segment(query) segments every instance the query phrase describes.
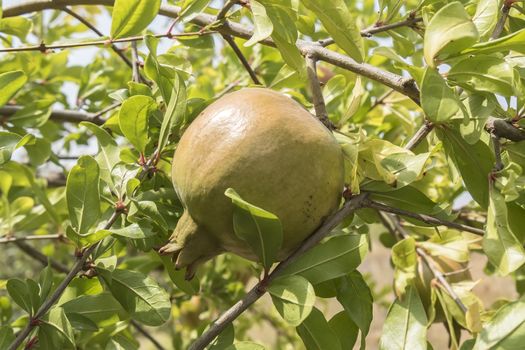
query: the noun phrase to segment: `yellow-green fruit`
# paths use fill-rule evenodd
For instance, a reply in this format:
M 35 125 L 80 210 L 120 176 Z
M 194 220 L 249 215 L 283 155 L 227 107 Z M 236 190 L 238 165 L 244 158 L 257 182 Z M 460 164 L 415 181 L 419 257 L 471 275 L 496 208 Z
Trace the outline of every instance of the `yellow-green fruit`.
M 257 257 L 246 243 L 238 238 L 233 231 L 233 207 L 230 199 L 224 195 L 225 189 L 232 187 L 245 200 L 278 216 L 283 226 L 283 244 L 277 258 L 283 259 L 322 223 L 323 219 L 338 207 L 343 187 L 343 156 L 340 147 L 329 130 L 298 103 L 286 96 L 268 89 L 258 88 L 245 88 L 222 97 L 209 106 L 193 121 L 180 140 L 173 159 L 172 178 L 175 189 L 185 209 L 168 244 L 161 249 L 161 253 L 175 253 L 176 268 L 187 267 L 187 276 L 191 277 L 198 264 L 225 251 L 231 252 L 255 261 Z

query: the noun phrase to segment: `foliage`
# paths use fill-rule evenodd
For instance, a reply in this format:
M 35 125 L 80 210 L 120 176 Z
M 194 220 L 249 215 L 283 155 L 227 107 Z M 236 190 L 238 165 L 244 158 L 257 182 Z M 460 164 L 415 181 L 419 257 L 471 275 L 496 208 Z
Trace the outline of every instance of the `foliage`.
M 522 1 L 469 0 L 291 1 L 116 0 L 112 8 L 107 1 L 62 1 L 60 10 L 50 1 L 4 2 L 0 28 L 0 262 L 5 266 L 0 273 L 0 349 L 135 349 L 149 347 L 183 349 L 210 334 L 209 349 L 343 349 L 373 347 L 384 349 L 427 349 L 427 330 L 434 321 L 445 323 L 452 349 L 500 349 L 520 347 L 524 339 L 525 211 L 525 59 L 525 10 Z M 235 234 L 247 243 L 262 263 L 254 263 L 226 253 L 205 264 L 189 282 L 158 249 L 165 244 L 184 210 L 171 185 L 171 160 L 182 132 L 210 102 L 231 91 L 258 83 L 290 96 L 311 111 L 325 109 L 344 155 L 346 187 L 340 211 L 330 218 L 283 264 L 275 261 L 283 236 L 279 218 L 230 189 L 224 194 L 233 201 Z M 485 274 L 514 278 L 519 298 L 483 305 L 468 274 L 449 266 L 468 266 L 471 252 L 486 256 Z M 369 251 L 381 244 L 390 249 L 394 276 L 391 290 L 378 290 L 375 283 L 384 277 L 359 273 Z M 377 311 L 386 315 L 379 344 L 371 344 L 367 336 Z M 255 330 L 270 324 L 277 336 L 251 339 Z M 307 80 L 305 57 L 315 60 L 317 79 Z M 325 311 L 325 302 L 339 304 L 339 312 L 332 316 Z M 249 309 L 229 308 L 241 299 Z M 253 303 L 268 291 L 270 298 Z M 213 323 L 227 309 L 226 316 Z

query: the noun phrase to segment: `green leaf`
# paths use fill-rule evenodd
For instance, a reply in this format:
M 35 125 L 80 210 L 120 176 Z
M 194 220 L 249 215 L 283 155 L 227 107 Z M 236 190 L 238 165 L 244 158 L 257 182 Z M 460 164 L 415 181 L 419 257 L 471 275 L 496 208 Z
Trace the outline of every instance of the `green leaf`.
M 171 257 L 165 256 L 159 256 L 171 280 L 175 285 L 178 288 L 188 295 L 194 295 L 198 293 L 199 289 L 199 282 L 197 278 L 195 278 L 190 281 L 186 280 L 185 275 L 185 270 L 175 270 L 174 264 L 171 260 Z
M 235 339 L 235 331 L 232 323 L 228 324 L 225 329 L 221 331 L 219 335 L 212 341 L 210 345 L 209 350 L 224 350 L 233 345 L 233 343 Z
M 473 144 L 468 144 L 457 130 L 448 127 L 442 129 L 440 128 L 436 129 L 438 136 L 443 143 L 444 148 L 447 155 L 454 163 L 461 175 L 467 189 L 477 203 L 483 208 L 487 208 L 488 204 L 488 175 L 492 170 L 494 162 L 493 152 L 485 143 L 480 140 Z
M 434 68 L 427 67 L 423 76 L 423 80 L 421 84 L 421 105 L 428 119 L 433 122 L 440 123 L 448 120 L 456 114 L 460 108 L 460 104 L 459 100 L 452 89 L 448 86 L 446 82 Z
M 365 345 L 365 338 L 369 331 L 373 316 L 373 300 L 371 292 L 368 286 L 360 272 L 356 270 L 349 274 L 336 280 L 337 292 L 337 299 L 343 307 L 353 322 L 358 326 L 362 333 L 361 339 L 362 343 L 361 348 L 363 349 Z
M 330 327 L 321 311 L 314 307 L 309 315 L 302 324 L 297 327 L 297 332 L 301 338 L 307 350 L 324 350 L 328 349 L 333 350 L 342 350 L 339 340 L 335 332 Z
M 84 292 L 85 294 L 79 296 L 60 305 L 64 310 L 68 316 L 72 314 L 80 315 L 89 319 L 98 324 L 103 325 L 113 323 L 120 317 L 125 318 L 126 314 L 119 302 L 108 292 L 104 292 L 94 295 L 86 294 L 89 292 Z
M 297 38 L 298 38 L 296 26 L 295 25 L 296 13 L 291 9 L 290 0 L 283 0 L 279 1 L 273 0 L 264 0 L 260 2 L 264 5 L 266 12 L 272 23 L 273 27 L 272 37 L 285 63 L 298 72 L 300 76 L 305 76 L 306 71 L 305 66 L 305 61 L 296 45 Z
M 150 114 L 157 109 L 157 105 L 154 99 L 148 96 L 137 95 L 131 97 L 124 101 L 119 112 L 119 123 L 120 129 L 124 135 L 129 141 L 139 152 L 144 153 L 149 140 L 148 132 L 149 118 Z
M 519 349 L 523 347 L 523 339 L 525 339 L 525 300 L 523 297 L 518 300 L 505 305 L 498 310 L 485 325 L 477 337 L 474 345 L 473 350 L 498 349 Z
M 251 46 L 260 41 L 267 38 L 272 34 L 273 30 L 273 25 L 271 20 L 267 15 L 265 7 L 259 2 L 255 0 L 251 0 L 250 2 L 252 13 L 253 20 L 254 24 L 254 33 L 250 39 L 243 45 L 246 47 Z
M 29 289 L 26 283 L 20 279 L 12 278 L 7 281 L 6 288 L 12 300 L 24 310 L 31 314 L 32 312 L 33 306 L 31 298 Z
M 303 276 L 313 284 L 317 284 L 332 279 L 343 276 L 354 270 L 362 261 L 368 250 L 367 235 L 348 234 L 333 237 L 322 243 L 316 246 L 302 255 L 294 262 L 282 271 L 283 275 L 289 274 L 291 275 L 295 274 Z
M 28 154 L 30 162 L 33 166 L 38 166 L 44 164 L 48 160 L 51 155 L 52 150 L 51 149 L 51 143 L 47 139 L 43 138 L 36 138 L 35 136 L 33 142 L 29 143 L 24 146 Z
M 39 327 L 38 337 L 40 346 L 44 349 L 59 349 L 72 347 L 76 348 L 75 340 L 72 327 L 64 311 L 61 307 L 54 307 L 49 312 L 42 320 L 42 324 Z M 67 345 L 63 346 L 65 342 Z
M 122 228 L 114 228 L 102 231 L 107 231 L 107 235 L 111 234 L 122 237 L 132 239 L 144 239 L 150 237 L 155 236 L 155 233 L 151 231 L 151 228 L 144 225 L 141 225 L 134 223 L 130 225 Z
M 111 171 L 116 164 L 120 161 L 119 157 L 120 151 L 116 142 L 107 131 L 93 123 L 87 122 L 81 122 L 80 124 L 92 132 L 97 139 L 99 148 L 98 154 L 95 158 L 99 166 L 100 172 L 100 178 L 108 184 L 115 186 L 111 175 Z
M 383 328 L 380 343 L 380 349 L 397 350 L 395 349 L 426 350 L 427 348 L 426 335 L 427 319 L 425 311 L 422 303 L 415 287 L 409 287 L 406 294 L 401 299 L 397 298 L 391 306 L 388 312 Z
M 133 271 L 116 269 L 112 272 L 98 267 L 96 269 L 104 281 L 115 298 L 132 317 L 135 320 L 149 326 L 159 326 L 165 323 L 170 317 L 171 307 L 169 296 L 166 291 L 159 286 L 153 279 L 139 272 Z
M 330 327 L 336 334 L 341 344 L 341 349 L 353 349 L 358 336 L 359 329 L 355 323 L 352 320 L 346 311 L 342 311 L 332 317 L 328 322 Z
M 111 38 L 114 39 L 138 34 L 149 25 L 152 20 L 156 17 L 160 8 L 161 0 L 116 0 L 113 5 L 111 32 Z
M 470 18 L 463 5 L 459 1 L 455 1 L 444 6 L 438 11 L 434 15 L 426 27 L 424 39 L 424 55 L 426 63 L 431 67 L 435 67 L 434 59 L 440 55 L 442 56 L 459 52 L 471 46 L 477 42 L 479 35 L 476 27 Z
M 485 54 L 498 53 L 505 52 L 511 50 L 515 51 L 522 54 L 525 54 L 525 46 L 522 44 L 525 40 L 525 28 L 515 32 L 501 38 L 483 43 L 478 44 L 468 49 L 463 50 L 460 55 L 467 55 L 476 54 L 474 55 Z
M 448 74 L 447 78 L 465 89 L 498 94 L 505 96 L 511 96 L 517 94 L 517 84 L 519 81 L 519 74 L 510 64 L 503 59 L 497 57 L 481 55 L 469 57 L 453 65 Z
M 83 156 L 78 159 L 77 163 L 71 170 L 68 176 L 66 186 L 66 198 L 70 221 L 77 234 L 82 235 L 86 233 L 98 220 L 100 216 L 99 167 L 96 161 L 91 156 Z
M 0 326 L 0 349 L 7 349 L 12 342 L 13 342 L 15 338 L 14 333 L 11 327 L 7 326 Z
M 265 347 L 256 343 L 251 342 L 247 341 L 242 341 L 244 342 L 238 342 L 227 347 L 225 350 L 265 350 Z
M 234 206 L 233 211 L 233 225 L 235 233 L 239 238 L 247 242 L 262 264 L 268 270 L 275 260 L 282 243 L 283 236 L 281 222 L 277 216 L 242 199 L 231 187 L 225 191 L 225 195 L 231 199 Z
M 44 99 L 41 99 L 24 105 L 22 109 L 18 110 L 14 115 L 10 116 L 9 122 L 18 127 L 40 127 L 46 123 L 50 116 L 52 112 L 52 106 L 56 101 L 52 98 L 48 98 Z
M 158 151 L 161 152 L 168 142 L 169 135 L 176 134 L 183 121 L 186 109 L 186 102 L 187 98 L 186 94 L 186 90 L 183 79 L 176 73 L 170 99 L 162 121 L 158 144 Z
M 151 35 L 145 35 L 144 41 L 150 52 L 146 59 L 144 69 L 146 76 L 157 84 L 164 101 L 171 101 L 171 93 L 174 88 L 173 82 L 175 78 L 176 72 L 174 69 L 166 65 L 160 63 L 157 59 L 157 48 L 159 39 Z
M 89 318 L 80 314 L 76 313 L 71 313 L 66 315 L 72 327 L 76 330 L 91 332 L 95 332 L 99 330 L 99 328 L 96 323 Z
M 363 62 L 365 54 L 364 49 L 363 40 L 361 36 L 360 31 L 356 24 L 357 20 L 351 13 L 343 0 L 332 0 L 328 1 L 320 0 L 306 0 L 302 2 L 308 9 L 314 12 L 330 35 L 335 41 L 347 54 L 358 62 Z
M 0 32 L 5 34 L 17 36 L 19 38 L 23 40 L 27 37 L 32 28 L 32 22 L 30 19 L 20 16 L 4 18 L 0 19 Z
M 479 34 L 481 39 L 486 39 L 490 37 L 496 25 L 498 19 L 499 11 L 499 1 L 489 0 L 479 0 L 478 4 L 476 8 L 476 12 L 472 18 L 473 22 L 477 28 Z
M 19 70 L 0 74 L 0 107 L 1 107 L 11 100 L 11 99 L 16 93 L 26 82 L 28 78 L 24 72 Z
M 207 7 L 210 0 L 185 0 L 182 6 L 181 12 L 179 16 L 183 23 L 187 23 L 197 16 L 199 13 L 203 12 L 206 7 Z
M 272 282 L 268 289 L 274 305 L 279 313 L 283 318 L 287 322 L 292 326 L 299 326 L 303 321 L 311 313 L 315 300 L 315 294 L 313 286 L 305 278 L 295 275 L 279 277 Z
M 0 165 L 8 162 L 11 158 L 12 154 L 18 146 L 19 141 L 22 139 L 20 136 L 14 133 L 4 131 L 0 131 Z
M 507 275 L 522 266 L 525 262 L 525 251 L 522 245 L 513 233 L 510 231 L 507 214 L 507 207 L 504 198 L 495 187 L 491 184 L 489 194 L 489 205 L 487 215 L 486 233 L 483 238 L 483 249 L 492 265 L 503 275 Z

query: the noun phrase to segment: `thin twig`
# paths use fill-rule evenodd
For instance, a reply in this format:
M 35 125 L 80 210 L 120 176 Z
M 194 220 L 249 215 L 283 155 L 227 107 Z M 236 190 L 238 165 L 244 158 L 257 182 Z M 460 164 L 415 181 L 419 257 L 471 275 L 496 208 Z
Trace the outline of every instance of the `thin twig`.
M 76 276 L 84 266 L 85 262 L 98 245 L 97 243 L 84 250 L 84 251 L 54 292 L 41 306 L 38 310 L 31 318 L 27 324 L 19 333 L 15 339 L 8 348 L 8 350 L 16 350 L 29 335 L 34 328 L 38 325 L 40 320 L 58 300 L 69 284 Z M 109 229 L 120 216 L 120 212 L 115 211 L 104 227 L 104 229 Z
M 364 208 L 365 207 L 374 209 L 403 216 L 411 217 L 425 223 L 433 225 L 440 225 L 445 226 L 463 231 L 470 232 L 479 235 L 484 235 L 484 230 L 453 222 L 448 221 L 437 218 L 433 216 L 411 212 L 406 210 L 388 206 L 378 202 L 369 199 L 365 199 L 362 204 Z
M 44 302 L 35 314 L 31 318 L 27 324 L 19 333 L 15 339 L 8 348 L 8 350 L 16 350 L 29 335 L 34 328 L 38 326 L 40 320 L 58 300 L 69 284 L 76 276 L 84 266 L 88 258 L 99 245 L 99 243 L 90 246 L 85 249 L 71 269 L 69 271 L 65 278 L 59 285 L 52 295 Z M 116 208 L 115 210 L 102 229 L 110 229 L 120 216 L 123 211 Z M 153 158 L 150 158 L 143 167 L 144 171 L 139 174 L 137 178 L 141 181 L 145 178 L 151 168 L 153 162 Z
M 468 309 L 446 279 L 445 275 L 436 264 L 433 258 L 420 247 L 416 247 L 416 253 L 428 267 L 434 277 L 438 280 L 440 284 L 456 303 L 465 314 Z M 396 238 L 396 231 L 402 238 L 406 238 L 410 236 L 405 230 L 395 215 L 388 215 L 380 212 L 380 216 L 385 226 L 391 233 Z
M 423 124 L 408 142 L 405 146 L 405 149 L 411 150 L 415 148 L 432 130 L 434 125 L 430 122 L 426 120 L 424 120 Z
M 401 21 L 389 24 L 384 25 L 380 25 L 376 24 L 365 29 L 360 31 L 360 35 L 363 37 L 371 37 L 372 35 L 395 29 L 406 26 L 408 27 L 412 27 L 423 20 L 422 17 L 409 17 L 408 19 Z M 335 39 L 329 38 L 328 39 L 320 40 L 318 43 L 322 46 L 327 46 L 335 43 Z
M 117 102 L 113 104 L 108 106 L 96 113 L 92 114 L 91 118 L 98 121 L 102 124 L 105 122 L 99 118 L 101 117 L 101 116 L 108 112 L 121 106 L 122 104 L 122 102 Z
M 491 132 L 490 135 L 494 150 L 495 160 L 495 166 L 494 171 L 499 171 L 503 169 L 504 167 L 502 160 L 501 153 L 501 146 L 500 139 L 496 134 Z
M 132 80 L 137 83 L 140 83 L 142 79 L 139 69 L 139 57 L 136 42 L 132 42 L 131 44 L 132 52 Z
M 382 95 L 374 101 L 374 102 L 368 110 L 367 113 L 371 111 L 380 105 L 382 105 L 387 98 L 395 91 L 391 89 L 390 89 L 387 91 Z
M 71 110 L 53 110 L 51 113 L 50 119 L 57 121 L 77 123 L 81 122 L 86 121 L 94 123 L 101 126 L 104 122 L 97 118 L 95 118 L 96 114 Z M 25 107 L 21 106 L 15 105 L 6 105 L 0 108 L 0 116 L 8 117 L 13 115 Z
M 135 327 L 137 331 L 143 335 L 146 338 L 159 350 L 163 350 L 165 349 L 152 335 L 137 322 L 131 319 L 130 323 Z
M 254 84 L 261 85 L 261 83 L 246 58 L 243 54 L 242 52 L 235 42 L 233 38 L 229 35 L 222 34 L 222 37 L 225 39 L 241 62 L 244 67 L 250 76 Z
M 232 322 L 263 295 L 265 294 L 267 286 L 280 274 L 280 272 L 296 260 L 301 255 L 316 245 L 338 225 L 341 221 L 360 207 L 366 195 L 359 195 L 347 201 L 343 207 L 337 212 L 331 216 L 289 256 L 275 267 L 276 268 L 250 290 L 245 296 L 226 311 L 214 322 L 210 326 L 190 347 L 189 350 L 202 350 Z
M 378 68 L 365 63 L 360 64 L 349 57 L 334 51 L 324 48 L 316 42 L 309 42 L 302 40 L 298 40 L 296 44 L 303 55 L 312 54 L 318 59 L 371 79 L 387 86 L 411 98 L 415 101 L 419 102 L 419 90 L 413 79 L 404 77 Z M 61 0 L 60 2 L 31 0 L 11 6 L 4 7 L 3 18 L 21 15 L 31 12 L 57 8 L 59 9 L 68 4 L 73 3 L 73 0 Z M 238 23 L 226 21 L 221 25 L 215 29 L 222 34 L 226 34 L 241 38 L 248 39 L 253 36 L 253 31 Z M 192 18 L 190 22 L 202 27 L 206 27 L 216 22 L 216 16 L 202 13 Z M 160 9 L 158 14 L 173 18 L 178 18 L 181 12 L 180 7 L 163 4 Z M 74 0 L 74 4 L 79 5 L 104 5 L 111 6 L 114 2 L 110 0 Z M 259 42 L 263 45 L 275 47 L 275 44 L 271 38 L 267 38 Z M 165 33 L 164 36 L 169 37 Z
M 309 83 L 316 116 L 327 128 L 331 130 L 334 129 L 333 125 L 329 120 L 320 84 L 317 73 L 316 66 L 316 61 L 314 57 L 307 55 L 306 58 L 306 66 L 308 78 Z
M 219 21 L 223 19 L 224 19 L 228 12 L 234 5 L 238 3 L 238 0 L 228 0 L 225 4 L 221 9 L 217 15 L 216 20 Z
M 135 36 L 116 39 L 96 40 L 72 43 L 61 43 L 48 45 L 44 43 L 37 45 L 16 47 L 4 48 L 0 48 L 0 52 L 13 52 L 34 51 L 38 51 L 45 53 L 50 50 L 94 46 L 104 46 L 111 45 L 115 43 L 132 42 L 140 41 L 144 40 L 144 36 Z M 193 32 L 173 34 L 157 34 L 153 37 L 160 38 L 175 38 L 207 35 L 216 33 L 216 31 L 206 31 L 200 32 Z
M 496 25 L 492 34 L 491 37 L 492 40 L 497 39 L 501 34 L 504 28 L 506 22 L 509 15 L 510 10 L 514 2 L 514 0 L 504 0 L 504 3 L 501 9 L 501 14 Z
M 0 237 L 0 244 L 4 244 L 9 243 L 25 241 L 38 240 L 54 240 L 65 239 L 64 235 L 60 234 L 49 234 L 47 235 L 35 235 L 19 237 L 14 236 L 4 237 Z
M 68 267 L 56 261 L 45 255 L 38 250 L 23 241 L 17 241 L 15 243 L 19 249 L 35 260 L 39 261 L 43 266 L 47 266 L 49 264 L 54 269 L 60 272 L 64 273 L 68 273 L 70 270 Z
M 101 37 L 104 37 L 104 34 L 100 31 L 88 21 L 77 13 L 66 7 L 65 6 L 62 10 L 78 20 L 80 22 L 90 29 L 94 32 Z M 111 43 L 111 47 L 114 52 L 131 68 L 132 68 L 132 63 L 126 56 L 116 45 L 112 44 Z

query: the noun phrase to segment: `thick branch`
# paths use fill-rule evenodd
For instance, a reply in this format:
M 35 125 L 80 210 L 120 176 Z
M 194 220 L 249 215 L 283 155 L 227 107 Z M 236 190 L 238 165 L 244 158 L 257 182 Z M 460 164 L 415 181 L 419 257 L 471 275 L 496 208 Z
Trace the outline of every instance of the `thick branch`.
M 281 271 L 295 261 L 301 255 L 316 245 L 327 235 L 345 218 L 356 210 L 360 208 L 366 195 L 360 195 L 347 201 L 341 209 L 330 217 L 311 235 L 286 259 L 279 263 L 275 269 L 266 277 L 258 283 L 240 300 L 218 318 L 191 346 L 188 350 L 203 350 L 209 344 L 210 344 L 217 335 L 240 315 L 251 305 L 257 301 L 266 291 L 266 287 L 278 276 Z
M 317 43 L 308 42 L 300 40 L 296 43 L 303 55 L 311 54 L 315 58 L 335 65 L 366 77 L 381 83 L 411 98 L 419 104 L 419 91 L 413 79 L 403 77 L 365 63 L 360 64 L 349 57 L 323 47 Z M 40 11 L 46 9 L 59 9 L 65 6 L 72 5 L 104 5 L 111 6 L 114 1 L 108 0 L 33 0 L 5 8 L 2 16 L 7 17 L 16 16 L 35 11 Z M 221 33 L 247 39 L 253 35 L 253 31 L 246 28 L 240 24 L 226 21 L 216 30 Z M 200 26 L 204 27 L 216 22 L 216 17 L 208 14 L 201 13 L 192 19 L 191 22 Z M 179 17 L 180 7 L 169 5 L 162 5 L 159 14 L 173 18 Z M 264 45 L 275 46 L 270 37 L 259 42 Z
M 54 110 L 51 114 L 50 119 L 57 121 L 66 122 L 79 123 L 83 121 L 86 121 L 94 123 L 101 126 L 104 122 L 98 118 L 96 114 L 89 113 L 70 110 Z M 6 105 L 0 108 L 0 116 L 8 117 L 13 115 L 24 107 L 20 106 L 14 105 Z
M 499 138 L 504 138 L 512 141 L 517 142 L 525 140 L 525 131 L 515 126 L 510 122 L 506 120 L 492 117 L 489 117 L 485 125 L 485 129 Z
M 306 66 L 309 83 L 316 116 L 328 129 L 333 129 L 333 126 L 329 119 L 324 100 L 320 84 L 317 73 L 316 64 L 316 59 L 308 55 L 306 57 Z
M 250 76 L 254 84 L 261 85 L 261 83 L 244 55 L 238 46 L 235 42 L 232 36 L 228 35 L 222 34 L 222 36 L 232 49 L 241 62 L 244 67 Z
M 463 231 L 470 232 L 479 235 L 484 235 L 484 230 L 453 222 L 448 221 L 437 218 L 429 215 L 416 213 L 401 209 L 388 206 L 378 202 L 369 199 L 365 199 L 362 204 L 362 206 L 374 209 L 381 211 L 399 215 L 413 218 L 425 223 L 433 225 L 440 225 L 445 226 Z

